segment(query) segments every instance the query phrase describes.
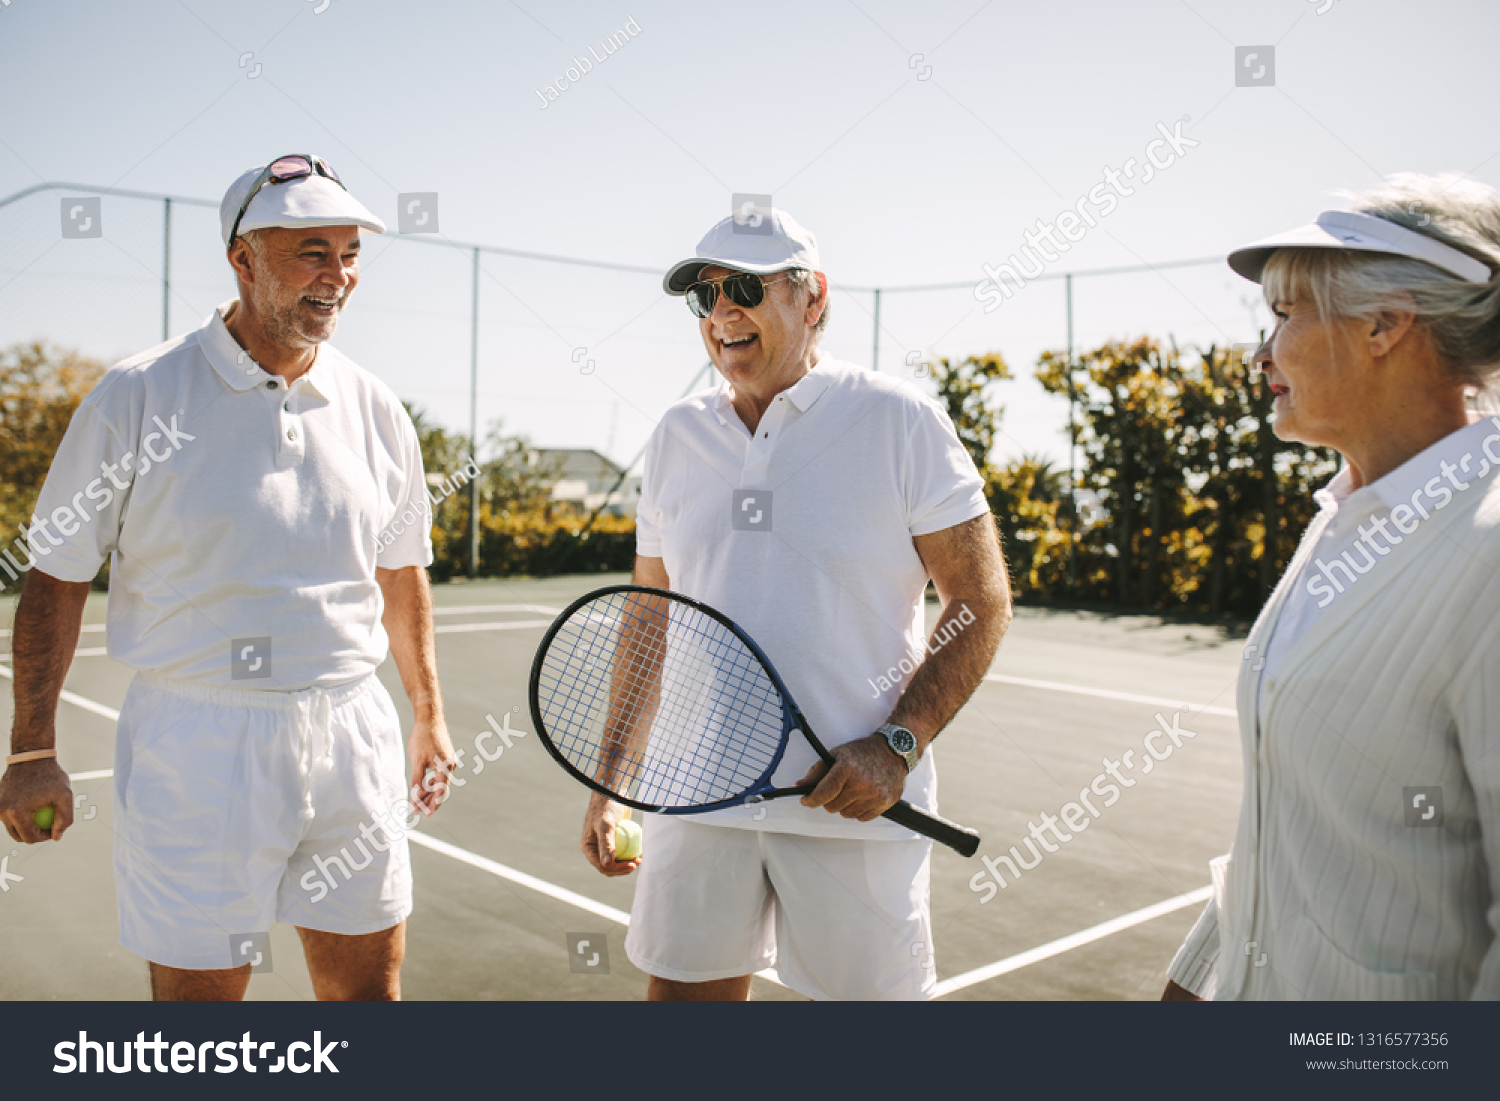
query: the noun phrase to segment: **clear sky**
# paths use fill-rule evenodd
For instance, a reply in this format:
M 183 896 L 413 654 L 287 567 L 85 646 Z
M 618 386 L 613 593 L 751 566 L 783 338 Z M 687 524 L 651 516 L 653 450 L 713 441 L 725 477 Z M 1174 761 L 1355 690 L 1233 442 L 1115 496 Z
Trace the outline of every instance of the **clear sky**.
M 287 152 L 319 152 L 392 231 L 368 243 L 363 279 L 335 338 L 341 349 L 449 426 L 468 425 L 470 258 L 448 242 L 474 242 L 666 270 L 730 209 L 732 192 L 766 193 L 817 234 L 826 272 L 845 287 L 961 282 L 960 290 L 883 295 L 879 368 L 913 379 L 908 355 L 1002 352 L 1019 378 L 999 388 L 1007 411 L 998 452 L 1063 454 L 1064 408 L 1030 379 L 1039 352 L 1066 345 L 1063 282 L 1037 280 L 988 313 L 972 286 L 1024 244 L 1027 229 L 1079 204 L 1104 177 L 1179 125 L 1184 141 L 1173 164 L 1141 182 L 1053 263 L 1046 274 L 1209 256 L 1296 224 L 1395 171 L 1455 171 L 1500 184 L 1499 6 L 1484 0 L 1085 0 L 1047 4 L 976 0 L 557 3 L 363 0 L 0 0 L 0 198 L 48 180 L 217 199 L 238 172 Z M 707 359 L 687 308 L 660 293 L 659 277 L 486 255 L 480 280 L 479 415 L 546 446 L 594 446 L 626 461 Z M 41 336 L 112 361 L 161 340 L 162 204 L 105 197 L 100 238 L 62 239 L 59 191 L 43 192 L 0 208 L 0 343 Z M 1075 346 L 1147 334 L 1187 344 L 1247 342 L 1267 320 L 1256 289 L 1217 264 L 1074 280 Z M 171 332 L 184 332 L 233 292 L 213 210 L 173 208 Z M 872 295 L 837 288 L 826 351 L 868 365 L 872 356 Z M 398 194 L 436 191 L 440 234 L 419 245 L 396 234 Z M 1274 69 L 1244 68 L 1267 84 L 1236 86 L 1236 47 L 1274 47 Z M 591 48 L 604 57 L 548 102 L 540 94 Z

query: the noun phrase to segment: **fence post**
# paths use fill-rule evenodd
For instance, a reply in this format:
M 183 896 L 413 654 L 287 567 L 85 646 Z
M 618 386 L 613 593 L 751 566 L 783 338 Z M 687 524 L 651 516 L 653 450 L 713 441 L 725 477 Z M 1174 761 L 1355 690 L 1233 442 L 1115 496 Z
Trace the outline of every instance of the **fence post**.
M 476 245 L 472 251 L 471 332 L 471 370 L 470 455 L 477 467 L 477 347 L 479 327 L 479 289 L 480 249 Z M 467 576 L 472 579 L 478 576 L 480 538 L 479 533 L 479 487 L 480 477 L 476 476 L 469 482 L 469 550 Z
M 1069 520 L 1068 579 L 1070 590 L 1076 583 L 1076 545 L 1077 525 L 1075 457 L 1076 447 L 1074 361 L 1072 274 L 1067 273 L 1065 280 L 1067 340 L 1067 374 L 1068 378 L 1069 498 L 1068 502 Z
M 872 370 L 879 372 L 880 319 L 881 291 L 878 287 L 873 290 L 874 300 L 874 307 L 873 312 L 874 324 L 872 358 Z
M 170 338 L 170 324 L 169 320 L 170 300 L 171 210 L 172 202 L 168 196 L 164 201 L 163 246 L 163 263 L 162 337 L 163 343 Z

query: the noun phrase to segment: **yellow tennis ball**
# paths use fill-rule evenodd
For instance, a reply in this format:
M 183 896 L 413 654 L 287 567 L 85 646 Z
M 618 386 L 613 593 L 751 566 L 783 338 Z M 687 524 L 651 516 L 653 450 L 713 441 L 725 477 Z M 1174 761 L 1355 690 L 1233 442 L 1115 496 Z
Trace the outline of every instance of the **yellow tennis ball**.
M 614 831 L 614 857 L 617 862 L 626 862 L 640 856 L 643 848 L 643 832 L 640 826 L 632 820 L 626 819 L 616 825 Z
M 33 816 L 34 824 L 41 830 L 45 832 L 50 830 L 53 824 L 55 817 L 55 808 L 49 805 L 42 808 L 36 811 Z

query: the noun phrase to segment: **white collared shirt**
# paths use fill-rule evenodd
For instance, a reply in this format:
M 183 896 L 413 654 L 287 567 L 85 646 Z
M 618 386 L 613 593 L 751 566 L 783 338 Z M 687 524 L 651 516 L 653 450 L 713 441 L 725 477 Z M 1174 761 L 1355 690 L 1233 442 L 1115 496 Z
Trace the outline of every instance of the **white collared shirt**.
M 912 537 L 934 533 L 988 513 L 982 481 L 941 406 L 912 386 L 824 355 L 811 372 L 773 400 L 752 435 L 736 414 L 729 385 L 688 397 L 668 410 L 648 443 L 637 522 L 639 555 L 662 558 L 673 589 L 709 604 L 740 625 L 770 658 L 820 741 L 829 747 L 867 736 L 886 720 L 926 646 L 922 600 L 928 576 Z M 889 820 L 861 823 L 789 799 L 703 814 L 702 820 L 749 828 L 853 838 L 911 836 Z M 777 786 L 793 786 L 817 759 L 812 749 L 795 733 L 773 780 Z M 908 778 L 904 797 L 921 808 L 936 809 L 936 777 L 931 750 Z
M 112 558 L 106 639 L 110 656 L 138 670 L 254 690 L 291 690 L 345 684 L 377 668 L 388 652 L 376 566 L 392 569 L 432 562 L 425 479 L 414 426 L 392 390 L 327 344 L 319 345 L 313 367 L 290 385 L 258 367 L 231 337 L 223 321 L 226 302 L 198 329 L 114 366 L 78 408 L 60 445 L 37 503 L 29 542 L 39 570 L 64 581 L 91 581 L 106 557 Z
M 1312 523 L 1323 525 L 1287 597 L 1267 643 L 1257 705 L 1263 707 L 1264 687 L 1296 642 L 1308 633 L 1321 614 L 1400 545 L 1427 518 L 1489 475 L 1500 463 L 1500 417 L 1484 417 L 1444 437 L 1377 481 L 1355 490 L 1348 465 L 1313 495 L 1322 508 Z

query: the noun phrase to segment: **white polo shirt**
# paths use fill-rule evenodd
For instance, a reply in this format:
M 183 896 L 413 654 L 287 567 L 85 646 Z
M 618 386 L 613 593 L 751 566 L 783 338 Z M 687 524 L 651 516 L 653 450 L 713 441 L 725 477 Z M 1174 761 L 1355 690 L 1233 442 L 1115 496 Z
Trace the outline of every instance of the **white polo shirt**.
M 669 409 L 648 443 L 637 520 L 637 552 L 662 559 L 673 589 L 717 608 L 746 631 L 769 656 L 821 742 L 830 747 L 867 736 L 885 720 L 911 679 L 908 672 L 926 645 L 922 601 L 928 575 L 911 541 L 988 513 L 981 479 L 942 407 L 910 385 L 825 356 L 810 373 L 774 400 L 752 437 L 732 406 L 729 384 L 687 398 Z M 697 820 L 747 828 L 846 838 L 914 837 L 885 818 L 865 824 L 787 799 L 700 815 Z M 918 807 L 936 810 L 935 756 L 930 749 L 906 782 L 905 797 Z M 793 786 L 816 761 L 816 753 L 795 734 L 773 779 L 776 786 Z
M 63 581 L 91 581 L 108 555 L 112 560 L 106 636 L 110 656 L 138 670 L 251 690 L 283 691 L 345 684 L 377 668 L 389 649 L 375 567 L 427 566 L 432 560 L 429 523 L 400 520 L 427 496 L 418 440 L 409 417 L 390 388 L 325 343 L 319 346 L 313 368 L 291 385 L 261 370 L 240 348 L 223 323 L 226 302 L 195 331 L 117 364 L 85 399 L 72 419 L 38 499 L 29 542 L 40 570 Z

